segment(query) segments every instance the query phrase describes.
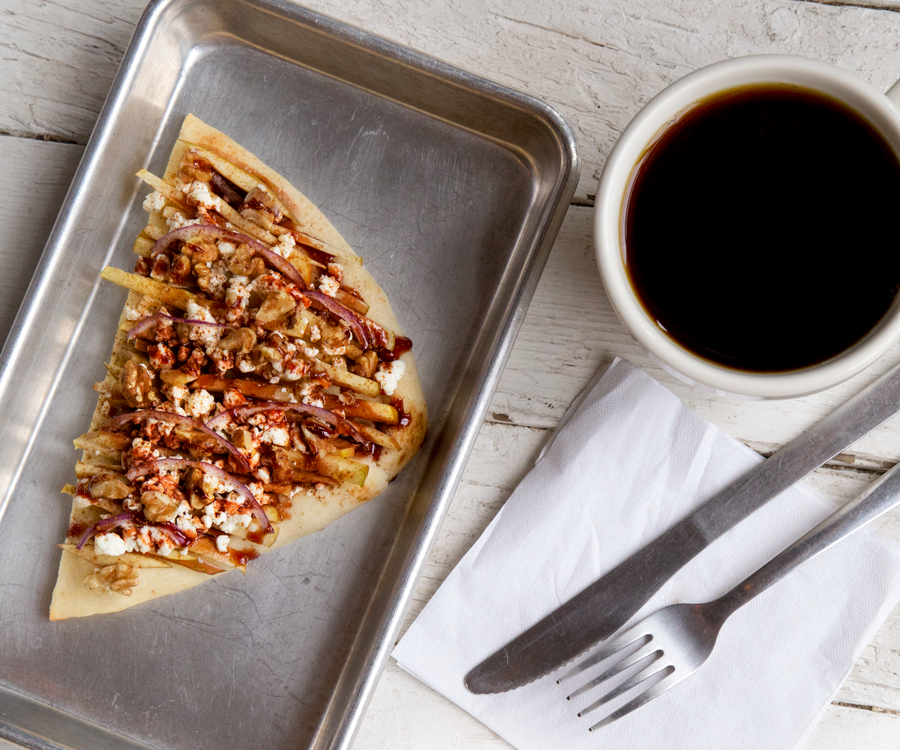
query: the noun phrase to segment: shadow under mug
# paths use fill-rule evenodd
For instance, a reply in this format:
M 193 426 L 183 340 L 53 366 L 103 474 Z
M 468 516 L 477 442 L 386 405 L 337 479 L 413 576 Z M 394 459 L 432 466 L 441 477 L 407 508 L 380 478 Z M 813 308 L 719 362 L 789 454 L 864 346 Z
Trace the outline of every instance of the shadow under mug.
M 745 86 L 765 84 L 787 84 L 818 92 L 844 103 L 879 132 L 900 160 L 900 81 L 885 94 L 854 75 L 829 64 L 789 55 L 758 55 L 727 60 L 697 70 L 667 87 L 649 102 L 627 126 L 607 160 L 598 188 L 594 221 L 595 250 L 602 280 L 612 305 L 621 322 L 654 359 L 682 380 L 712 389 L 721 394 L 760 399 L 793 398 L 827 389 L 857 374 L 884 354 L 900 337 L 900 294 L 882 319 L 861 340 L 826 361 L 801 369 L 784 372 L 750 372 L 722 366 L 691 352 L 669 336 L 643 306 L 628 277 L 623 244 L 623 216 L 632 176 L 644 154 L 670 125 L 693 107 L 717 94 Z

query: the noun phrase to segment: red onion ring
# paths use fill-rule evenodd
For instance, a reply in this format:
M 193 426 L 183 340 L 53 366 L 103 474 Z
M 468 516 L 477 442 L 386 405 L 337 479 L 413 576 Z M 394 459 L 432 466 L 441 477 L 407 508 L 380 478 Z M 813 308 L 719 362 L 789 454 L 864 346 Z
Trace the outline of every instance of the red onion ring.
M 306 285 L 298 270 L 286 259 L 276 253 L 257 240 L 243 234 L 222 229 L 214 225 L 196 224 L 179 228 L 169 232 L 161 237 L 154 245 L 151 250 L 151 257 L 164 252 L 177 241 L 188 242 L 199 239 L 220 240 L 248 245 L 255 254 L 301 289 L 306 289 Z
M 132 481 L 158 469 L 168 469 L 196 468 L 203 472 L 212 476 L 221 482 L 228 485 L 242 496 L 259 522 L 262 531 L 266 534 L 271 533 L 273 529 L 267 516 L 250 489 L 227 472 L 208 462 L 179 459 L 168 458 L 152 461 L 142 466 L 131 468 L 125 476 Z
M 107 431 L 113 431 L 133 421 L 150 418 L 163 422 L 181 425 L 201 432 L 212 438 L 233 457 L 243 473 L 251 473 L 251 468 L 247 460 L 233 444 L 217 433 L 207 427 L 204 423 L 197 419 L 164 411 L 146 409 L 124 414 L 116 417 L 107 422 L 102 428 Z
M 128 521 L 138 522 L 139 520 L 135 513 L 131 512 L 127 512 L 105 519 L 101 519 L 86 530 L 77 544 L 76 549 L 80 551 L 88 540 L 99 533 L 105 533 L 124 524 Z
M 220 328 L 228 328 L 228 325 L 198 320 L 177 318 L 160 313 L 156 313 L 145 318 L 139 323 L 128 331 L 127 335 L 127 339 L 131 339 L 141 335 L 148 330 L 155 324 L 162 320 L 168 320 L 177 324 L 177 323 Z

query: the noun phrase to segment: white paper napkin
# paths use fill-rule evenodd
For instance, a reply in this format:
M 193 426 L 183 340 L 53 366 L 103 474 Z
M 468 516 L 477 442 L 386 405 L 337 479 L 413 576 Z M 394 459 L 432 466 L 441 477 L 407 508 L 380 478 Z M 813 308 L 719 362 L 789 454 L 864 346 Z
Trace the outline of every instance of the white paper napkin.
M 550 446 L 481 537 L 446 580 L 393 652 L 400 666 L 452 700 L 520 750 L 660 748 L 779 750 L 801 746 L 866 644 L 900 598 L 900 544 L 866 528 L 819 556 L 742 608 L 726 623 L 712 656 L 698 673 L 637 711 L 593 734 L 586 729 L 603 715 L 576 718 L 576 711 L 594 699 L 567 702 L 565 697 L 578 683 L 554 684 L 561 671 L 507 694 L 476 696 L 464 689 L 463 676 L 476 664 L 591 583 L 762 459 L 758 455 L 709 424 L 646 374 L 619 360 L 576 403 Z M 668 604 L 685 601 L 705 601 L 721 595 L 835 509 L 833 503 L 803 485 L 782 494 L 712 544 L 668 582 L 636 616 L 635 621 Z

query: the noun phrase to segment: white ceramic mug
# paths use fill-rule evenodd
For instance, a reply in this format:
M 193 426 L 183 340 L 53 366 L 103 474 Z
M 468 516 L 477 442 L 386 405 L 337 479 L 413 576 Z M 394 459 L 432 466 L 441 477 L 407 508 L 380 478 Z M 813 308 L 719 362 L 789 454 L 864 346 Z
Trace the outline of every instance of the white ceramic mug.
M 829 360 L 805 369 L 780 373 L 753 373 L 720 366 L 695 354 L 671 339 L 645 310 L 628 279 L 623 252 L 623 213 L 630 181 L 640 159 L 665 130 L 684 113 L 714 94 L 748 85 L 772 83 L 793 84 L 838 99 L 864 118 L 881 133 L 900 159 L 900 81 L 885 95 L 854 75 L 828 64 L 799 57 L 780 55 L 759 55 L 728 60 L 699 69 L 667 87 L 644 107 L 626 128 L 606 163 L 598 189 L 595 214 L 595 249 L 603 282 L 616 314 L 638 342 L 660 363 L 686 381 L 711 388 L 717 392 L 753 398 L 790 398 L 817 392 L 844 381 L 874 362 L 900 337 L 900 299 L 896 300 L 886 316 L 858 343 Z

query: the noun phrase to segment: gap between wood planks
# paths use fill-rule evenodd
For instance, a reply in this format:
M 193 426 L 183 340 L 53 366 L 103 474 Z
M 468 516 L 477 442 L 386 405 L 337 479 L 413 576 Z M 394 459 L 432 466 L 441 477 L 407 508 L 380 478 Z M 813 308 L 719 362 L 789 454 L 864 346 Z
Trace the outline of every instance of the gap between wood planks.
M 0 131 L 0 137 L 22 138 L 21 139 L 60 143 L 72 145 L 81 145 L 76 140 L 64 138 L 64 137 L 48 133 L 40 133 L 34 134 L 23 131 Z
M 900 716 L 900 711 L 873 706 L 869 706 L 861 705 L 838 701 L 833 701 L 832 705 L 855 709 L 870 711 L 876 713 L 891 715 Z
M 871 10 L 896 12 L 900 11 L 900 5 L 894 0 L 886 0 L 882 3 L 872 2 L 857 2 L 853 0 L 795 0 L 799 2 L 806 2 L 812 4 L 818 4 L 839 7 L 851 7 Z

